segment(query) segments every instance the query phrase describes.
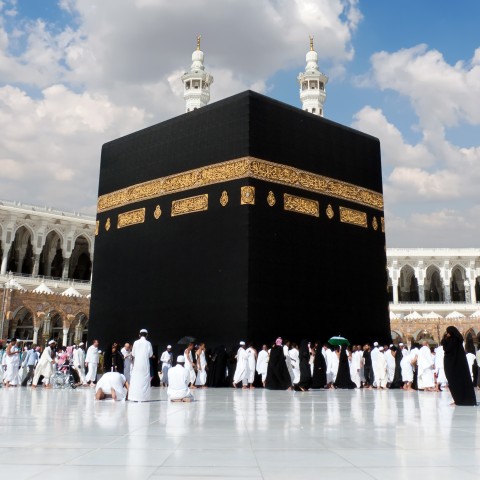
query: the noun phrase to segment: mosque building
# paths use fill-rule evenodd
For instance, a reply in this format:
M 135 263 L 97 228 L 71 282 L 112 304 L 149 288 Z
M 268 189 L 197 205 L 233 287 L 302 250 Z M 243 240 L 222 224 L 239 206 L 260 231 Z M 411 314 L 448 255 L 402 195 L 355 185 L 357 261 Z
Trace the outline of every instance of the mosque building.
M 77 343 L 86 338 L 89 316 L 92 267 L 97 224 L 95 217 L 0 200 L 0 338 L 15 337 L 42 345 L 51 337 L 65 344 Z M 424 339 L 438 344 L 447 325 L 454 325 L 477 345 L 480 340 L 480 248 L 387 248 L 387 266 L 389 277 L 387 289 L 390 301 L 390 322 L 394 342 L 410 342 Z M 318 69 L 318 53 L 314 50 L 313 37 L 310 37 L 310 49 L 306 55 L 306 69 L 297 76 L 303 110 L 323 117 L 328 77 Z M 208 104 L 213 77 L 206 70 L 198 36 L 190 70 L 182 75 L 186 113 Z

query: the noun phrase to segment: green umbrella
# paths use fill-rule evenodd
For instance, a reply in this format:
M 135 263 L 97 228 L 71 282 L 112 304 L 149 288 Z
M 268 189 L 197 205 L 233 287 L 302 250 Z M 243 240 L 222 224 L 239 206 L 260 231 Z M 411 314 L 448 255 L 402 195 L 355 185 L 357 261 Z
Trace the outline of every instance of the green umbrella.
M 334 345 L 344 345 L 342 344 L 350 345 L 350 342 L 345 338 L 341 336 L 333 336 L 335 337 L 331 337 L 328 341 L 329 344 Z

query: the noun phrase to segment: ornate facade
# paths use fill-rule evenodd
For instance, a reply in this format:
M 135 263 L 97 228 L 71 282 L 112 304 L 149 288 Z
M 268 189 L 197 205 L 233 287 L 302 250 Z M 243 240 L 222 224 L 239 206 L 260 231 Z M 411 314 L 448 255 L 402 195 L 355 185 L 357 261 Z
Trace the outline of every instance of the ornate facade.
M 479 343 L 480 321 L 480 249 L 472 248 L 437 248 L 433 249 L 423 248 L 387 248 L 387 264 L 389 275 L 388 291 L 390 299 L 391 328 L 393 337 L 405 341 L 425 339 L 437 344 L 448 325 L 455 325 L 466 337 L 471 336 L 474 343 Z
M 84 339 L 88 323 L 95 228 L 95 221 L 93 217 L 75 213 L 67 213 L 49 208 L 2 201 L 0 205 L 0 256 L 1 260 L 0 281 L 0 338 L 12 336 L 42 344 L 49 338 L 56 338 L 65 344 Z

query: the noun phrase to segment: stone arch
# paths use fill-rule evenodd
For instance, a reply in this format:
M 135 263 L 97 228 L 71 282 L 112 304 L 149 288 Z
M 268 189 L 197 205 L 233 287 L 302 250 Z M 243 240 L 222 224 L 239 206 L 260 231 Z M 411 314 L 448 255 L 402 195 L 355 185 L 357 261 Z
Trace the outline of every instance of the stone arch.
M 33 341 L 34 335 L 34 317 L 32 311 L 26 307 L 22 306 L 16 310 L 13 316 L 12 321 L 11 327 L 12 331 L 11 337 L 27 341 Z
M 387 276 L 388 274 L 387 283 L 387 293 L 389 302 L 392 303 L 394 302 L 393 288 L 393 284 L 391 276 L 390 270 L 387 269 Z
M 417 343 L 421 343 L 421 342 L 426 340 L 430 344 L 436 343 L 435 342 L 433 334 L 425 329 L 421 329 L 414 338 Z
M 15 230 L 14 239 L 11 245 L 8 253 L 7 266 L 7 271 L 18 273 L 31 274 L 33 270 L 33 263 L 34 259 L 33 252 L 33 247 L 35 235 L 31 227 L 25 224 L 22 224 Z
M 395 330 L 392 330 L 391 333 L 393 343 L 398 345 L 398 344 L 403 342 L 403 335 L 402 333 Z
M 407 264 L 401 267 L 398 288 L 398 293 L 399 301 L 404 302 L 418 302 L 419 300 L 418 280 L 416 279 L 414 269 L 411 265 Z
M 89 319 L 87 315 L 82 311 L 76 314 L 74 319 L 71 324 L 68 335 L 69 342 L 70 344 L 83 342 L 86 343 L 88 334 L 88 323 Z
M 464 283 L 466 279 L 466 272 L 464 267 L 457 264 L 452 268 L 451 273 L 450 292 L 451 290 L 451 302 L 460 302 L 462 303 L 466 301 L 465 288 Z
M 63 235 L 55 229 L 51 229 L 46 236 L 40 257 L 39 266 L 39 275 L 50 277 L 61 278 L 63 269 L 63 253 L 62 249 L 63 241 Z
M 64 323 L 64 319 L 60 313 L 56 311 L 51 311 L 49 315 L 51 320 L 51 338 L 57 342 L 57 344 L 62 345 L 63 333 Z
M 425 302 L 444 302 L 444 287 L 439 268 L 435 265 L 428 265 L 426 272 L 426 277 L 424 282 L 425 296 Z
M 471 327 L 466 331 L 464 335 L 465 343 L 465 349 L 466 351 L 471 353 L 475 353 L 479 346 L 480 340 L 480 335 L 477 333 L 473 327 Z
M 83 234 L 76 237 L 70 260 L 70 264 L 68 277 L 73 279 L 90 281 L 92 264 L 91 255 L 91 244 L 87 236 Z

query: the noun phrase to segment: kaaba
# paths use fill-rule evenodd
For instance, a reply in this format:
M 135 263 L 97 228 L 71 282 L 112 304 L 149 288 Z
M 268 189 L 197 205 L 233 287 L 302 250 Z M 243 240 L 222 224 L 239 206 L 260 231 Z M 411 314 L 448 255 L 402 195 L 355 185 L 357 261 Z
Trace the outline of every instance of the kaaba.
M 380 146 L 378 139 L 250 91 L 245 92 L 109 142 L 102 146 L 89 336 L 105 343 L 135 339 L 140 328 L 147 328 L 152 342 L 163 346 L 189 335 L 212 346 L 237 344 L 241 339 L 259 344 L 270 343 L 278 336 L 298 341 L 304 338 L 324 341 L 339 333 L 354 342 L 390 341 Z

